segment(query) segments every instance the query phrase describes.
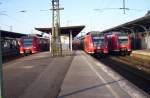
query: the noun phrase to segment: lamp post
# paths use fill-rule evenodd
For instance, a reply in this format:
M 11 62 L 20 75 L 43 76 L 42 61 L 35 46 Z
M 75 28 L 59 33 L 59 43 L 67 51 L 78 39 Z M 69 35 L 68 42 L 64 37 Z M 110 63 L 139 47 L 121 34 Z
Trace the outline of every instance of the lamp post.
M 3 74 L 2 61 L 2 51 L 1 38 L 1 28 L 0 30 L 0 98 L 3 98 Z
M 2 61 L 2 51 L 1 38 L 1 26 L 0 28 L 0 98 L 3 98 L 3 74 Z M 0 15 L 2 15 L 4 14 L 0 12 Z M 2 4 L 1 1 L 0 4 Z

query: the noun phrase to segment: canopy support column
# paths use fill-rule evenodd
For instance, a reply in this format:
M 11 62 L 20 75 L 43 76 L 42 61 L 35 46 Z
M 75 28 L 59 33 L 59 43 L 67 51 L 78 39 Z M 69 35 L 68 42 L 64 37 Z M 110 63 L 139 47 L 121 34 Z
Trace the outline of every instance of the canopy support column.
M 70 37 L 69 35 L 70 42 L 69 40 L 70 44 L 70 49 L 72 52 L 72 30 L 70 30 Z
M 51 54 L 52 52 L 52 35 L 50 31 L 49 33 L 49 50 Z
M 145 31 L 146 35 L 146 39 L 147 43 L 147 50 L 149 48 L 148 45 L 149 45 L 148 36 L 148 30 L 145 26 L 137 24 L 132 24 L 140 27 Z

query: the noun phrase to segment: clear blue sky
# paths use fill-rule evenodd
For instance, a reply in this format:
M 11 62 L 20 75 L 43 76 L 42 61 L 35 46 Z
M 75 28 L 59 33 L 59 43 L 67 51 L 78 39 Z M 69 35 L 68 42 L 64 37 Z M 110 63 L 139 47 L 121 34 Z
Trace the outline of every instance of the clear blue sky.
M 147 11 L 147 9 L 150 9 L 150 0 L 126 0 L 126 7 L 133 9 L 144 9 L 142 10 L 134 10 L 126 11 L 126 14 L 123 14 L 123 11 L 119 10 L 108 10 L 96 11 L 93 9 L 112 8 L 118 8 L 122 7 L 122 0 L 60 0 L 60 6 L 65 8 L 64 9 L 61 13 L 61 26 L 78 25 L 85 25 L 86 27 L 84 30 L 85 32 L 93 30 L 96 30 L 101 31 L 121 24 L 132 20 L 136 19 L 145 15 Z M 0 0 L 0 25 L 1 29 L 10 30 L 10 29 L 9 25 L 13 27 L 13 31 L 25 33 L 36 33 L 36 32 L 33 27 L 51 27 L 52 20 L 51 17 L 51 11 L 39 11 L 42 10 L 47 10 L 51 8 L 51 0 Z M 27 12 L 25 13 L 18 12 L 22 10 L 27 10 Z M 2 15 L 2 11 L 4 11 L 3 14 L 7 14 L 7 17 L 6 15 Z

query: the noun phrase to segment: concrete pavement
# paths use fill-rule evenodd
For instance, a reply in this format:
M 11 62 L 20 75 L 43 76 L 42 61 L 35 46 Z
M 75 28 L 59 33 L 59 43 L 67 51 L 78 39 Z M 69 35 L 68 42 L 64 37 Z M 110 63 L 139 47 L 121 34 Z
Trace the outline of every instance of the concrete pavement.
M 49 52 L 42 52 L 30 56 L 24 57 L 14 61 L 7 63 L 6 63 L 2 66 L 4 66 L 4 90 L 5 95 L 4 98 L 53 98 L 57 97 L 58 93 L 59 93 L 62 82 L 73 58 L 73 55 L 64 56 L 58 57 L 50 57 Z
M 4 84 L 5 94 L 4 98 L 56 98 L 58 95 L 58 98 L 149 98 L 149 95 L 148 95 L 139 89 L 134 85 L 118 74 L 111 69 L 107 67 L 103 64 L 87 54 L 82 51 L 76 51 L 76 54 L 69 53 L 66 55 L 59 57 L 50 57 L 49 52 L 45 52 L 39 53 L 33 55 L 18 59 L 14 61 L 7 63 L 6 62 L 3 66 L 4 76 Z M 59 92 L 61 88 L 61 92 L 59 94 Z
M 148 95 L 136 87 L 136 86 L 129 82 L 118 74 L 103 64 L 97 61 L 93 58 L 82 51 L 77 51 L 76 55 L 73 60 L 70 68 L 69 71 L 68 71 L 62 86 L 61 91 L 58 97 L 59 98 L 149 98 L 149 95 Z
M 136 50 L 132 51 L 132 52 L 131 56 L 136 57 L 147 60 L 150 60 L 150 49 L 144 49 L 142 50 Z

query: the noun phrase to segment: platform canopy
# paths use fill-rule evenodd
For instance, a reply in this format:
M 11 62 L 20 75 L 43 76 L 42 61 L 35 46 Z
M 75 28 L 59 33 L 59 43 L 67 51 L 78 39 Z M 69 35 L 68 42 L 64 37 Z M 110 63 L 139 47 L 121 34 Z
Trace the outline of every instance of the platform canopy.
M 136 32 L 134 33 L 139 32 L 145 32 L 150 29 L 150 15 L 145 15 L 145 16 L 132 21 L 122 24 L 112 28 L 104 30 L 105 31 L 100 31 L 104 33 L 105 33 L 113 31 L 123 31 Z
M 23 34 L 9 31 L 1 30 L 0 29 L 1 37 L 4 37 L 15 38 L 19 38 L 23 36 L 28 36 L 25 34 Z
M 62 34 L 70 34 L 71 31 L 72 33 L 73 38 L 74 37 L 80 33 L 85 27 L 86 26 L 83 25 L 79 26 L 70 26 L 64 27 L 60 27 L 61 33 Z M 48 33 L 48 34 L 52 32 L 52 28 L 34 28 L 37 30 L 43 32 Z

